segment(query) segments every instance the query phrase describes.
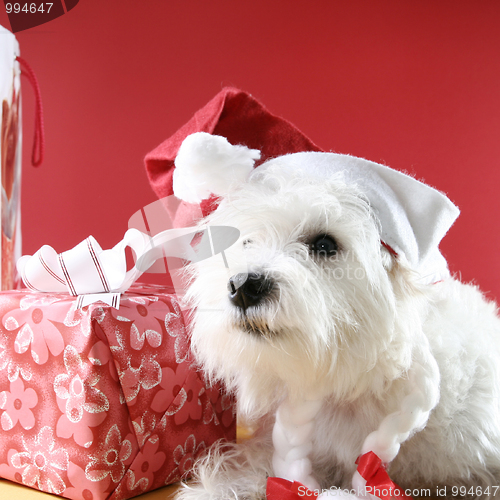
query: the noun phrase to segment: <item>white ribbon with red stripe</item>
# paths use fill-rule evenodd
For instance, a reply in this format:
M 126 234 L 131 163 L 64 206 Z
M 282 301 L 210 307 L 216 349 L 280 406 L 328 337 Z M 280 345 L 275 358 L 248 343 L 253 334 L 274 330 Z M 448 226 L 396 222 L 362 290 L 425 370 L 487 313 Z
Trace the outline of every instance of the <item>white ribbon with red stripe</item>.
M 129 247 L 138 255 L 142 255 L 150 244 L 151 238 L 137 230 L 131 228 L 125 235 L 122 241 L 110 250 L 103 250 L 96 240 L 91 235 L 71 250 L 58 254 L 51 246 L 45 245 L 32 256 L 27 255 L 20 258 L 17 263 L 18 270 L 26 286 L 31 290 L 45 292 L 68 292 L 72 295 L 78 297 L 77 306 L 82 307 L 96 301 L 101 300 L 118 309 L 120 295 L 142 274 L 135 266 L 127 272 L 127 267 L 125 249 Z
M 193 237 L 204 228 L 192 228 L 169 229 L 151 237 L 135 229 L 129 229 L 122 240 L 113 249 L 103 250 L 96 240 L 91 235 L 71 250 L 58 254 L 51 246 L 45 245 L 32 256 L 27 255 L 20 258 L 17 263 L 18 270 L 26 286 L 33 291 L 46 292 L 67 292 L 78 297 L 76 306 L 80 308 L 100 300 L 118 309 L 120 300 L 120 294 L 126 291 L 156 260 L 170 256 L 193 260 L 193 249 L 190 244 Z M 125 249 L 131 247 L 135 255 L 136 264 L 128 272 Z

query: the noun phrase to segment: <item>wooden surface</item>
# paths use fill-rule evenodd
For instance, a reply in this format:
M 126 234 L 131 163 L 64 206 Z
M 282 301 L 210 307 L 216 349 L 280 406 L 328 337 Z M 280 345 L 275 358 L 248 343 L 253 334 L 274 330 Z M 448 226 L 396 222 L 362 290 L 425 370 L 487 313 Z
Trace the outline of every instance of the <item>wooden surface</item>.
M 5 500 L 53 500 L 60 497 L 46 493 L 12 482 L 0 478 L 0 499 Z M 172 485 L 135 497 L 139 500 L 169 500 L 174 498 L 175 491 L 180 487 L 177 485 Z

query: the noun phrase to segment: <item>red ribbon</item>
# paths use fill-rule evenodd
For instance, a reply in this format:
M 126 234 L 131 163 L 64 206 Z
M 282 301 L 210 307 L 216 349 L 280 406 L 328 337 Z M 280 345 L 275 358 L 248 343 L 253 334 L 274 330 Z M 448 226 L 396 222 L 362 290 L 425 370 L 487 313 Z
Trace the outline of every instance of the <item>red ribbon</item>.
M 380 458 L 371 451 L 360 456 L 356 461 L 358 473 L 366 480 L 366 492 L 383 500 L 390 500 L 392 497 L 404 500 L 413 500 L 412 497 L 405 494 L 404 490 L 391 480 Z M 309 489 L 297 481 L 291 482 L 285 479 L 274 477 L 270 477 L 267 482 L 266 497 L 267 500 L 299 500 L 317 498 L 317 493 Z
M 16 59 L 19 63 L 22 70 L 22 74 L 26 76 L 32 85 L 35 95 L 35 103 L 36 107 L 35 116 L 35 133 L 32 154 L 32 165 L 36 167 L 40 166 L 43 161 L 45 153 L 45 142 L 44 127 L 43 108 L 41 94 L 39 84 L 36 76 L 30 65 L 21 57 L 17 56 Z
M 285 479 L 275 477 L 271 477 L 267 479 L 266 498 L 268 500 L 304 500 L 317 498 L 317 492 L 310 490 L 299 482 L 295 481 L 293 483 Z
M 410 500 L 413 498 L 406 495 L 403 489 L 393 482 L 382 464 L 382 460 L 374 453 L 370 451 L 359 457 L 356 461 L 358 465 L 357 471 L 366 481 L 366 486 L 367 492 L 384 500 L 389 500 L 393 497 Z

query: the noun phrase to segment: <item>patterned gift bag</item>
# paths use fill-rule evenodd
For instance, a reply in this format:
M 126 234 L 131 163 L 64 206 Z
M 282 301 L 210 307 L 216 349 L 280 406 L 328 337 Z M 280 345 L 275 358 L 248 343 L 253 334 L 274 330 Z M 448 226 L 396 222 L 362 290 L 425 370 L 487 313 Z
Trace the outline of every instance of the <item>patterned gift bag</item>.
M 1 290 L 13 289 L 15 282 L 15 263 L 21 252 L 20 215 L 21 147 L 22 142 L 21 125 L 20 74 L 19 62 L 15 58 L 19 56 L 19 46 L 15 37 L 11 32 L 0 26 L 0 77 L 1 129 L 0 146 L 1 168 L 1 253 L 0 261 L 1 271 Z

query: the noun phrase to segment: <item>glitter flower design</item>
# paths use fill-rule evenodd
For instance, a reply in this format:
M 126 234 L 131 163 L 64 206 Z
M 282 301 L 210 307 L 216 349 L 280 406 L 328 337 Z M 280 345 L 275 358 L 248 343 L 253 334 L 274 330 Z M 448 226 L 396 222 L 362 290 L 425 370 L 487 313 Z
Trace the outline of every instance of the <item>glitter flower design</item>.
M 189 365 L 186 363 L 178 365 L 175 370 L 169 367 L 162 368 L 162 375 L 160 385 L 161 389 L 156 393 L 151 403 L 151 407 L 155 412 L 164 413 L 168 410 L 168 414 L 172 415 L 181 410 L 187 400 L 187 396 L 186 391 L 183 386 L 189 373 Z
M 118 483 L 124 475 L 126 467 L 124 463 L 130 456 L 132 452 L 132 446 L 129 440 L 122 440 L 120 431 L 116 423 L 110 429 L 104 442 L 100 446 L 96 453 L 91 459 L 90 463 L 86 466 L 85 473 L 87 478 L 92 481 L 100 481 L 109 476 L 114 483 Z
M 139 418 L 136 419 L 132 422 L 134 430 L 136 436 L 138 441 L 139 447 L 143 447 L 146 441 L 156 428 L 156 419 L 155 415 L 151 412 L 146 410 L 144 414 Z
M 235 401 L 234 397 L 230 394 L 223 394 L 219 399 L 217 404 L 216 409 L 221 416 L 220 419 L 224 427 L 229 427 L 233 422 L 235 418 L 236 414 L 236 410 Z
M 63 322 L 65 326 L 72 327 L 79 325 L 83 319 L 87 317 L 86 312 L 82 309 L 77 309 L 77 302 L 75 299 L 71 304 L 71 305 L 65 317 Z M 85 335 L 92 330 L 89 328 L 81 328 Z
M 143 492 L 148 490 L 154 482 L 154 473 L 162 467 L 166 458 L 165 452 L 158 452 L 160 441 L 158 436 L 154 435 L 147 440 L 143 448 L 138 454 L 129 470 L 127 472 L 127 488 L 131 491 L 139 489 Z
M 84 364 L 80 356 L 75 347 L 68 345 L 64 351 L 64 362 L 67 373 L 58 375 L 54 381 L 54 390 L 58 398 L 66 400 L 65 414 L 70 422 L 77 423 L 82 419 L 84 410 L 90 413 L 100 413 L 109 410 L 109 402 L 106 396 L 99 390 L 95 387 L 100 380 L 100 376 L 93 365 L 89 364 Z
M 96 319 L 92 324 L 90 331 L 93 331 L 96 336 L 99 340 L 91 347 L 87 356 L 89 360 L 93 365 L 100 366 L 108 366 L 109 373 L 113 379 L 118 382 L 119 378 L 111 351 L 111 347 L 99 321 Z
M 13 481 L 13 482 L 22 483 L 22 470 L 19 469 L 13 466 L 12 461 L 12 457 L 18 454 L 18 450 L 13 449 L 9 449 L 7 453 L 7 463 L 0 464 L 0 477 Z
M 156 360 L 156 355 L 146 354 L 137 355 L 129 358 L 127 362 L 127 366 L 124 371 L 119 370 L 120 381 L 127 404 L 133 402 L 136 398 L 141 388 L 149 390 L 155 387 L 161 382 L 162 376 L 161 366 Z
M 175 371 L 168 367 L 163 368 L 162 380 L 160 386 L 163 388 L 157 392 L 150 406 L 154 411 L 168 415 L 174 415 L 174 421 L 176 425 L 183 425 L 188 419 L 201 420 L 203 412 L 202 398 L 206 390 L 197 373 L 191 370 L 187 362 L 177 366 Z
M 117 319 L 124 321 L 132 321 L 130 333 L 130 345 L 135 350 L 141 350 L 146 340 L 151 347 L 156 348 L 160 346 L 162 342 L 162 334 L 159 321 L 163 321 L 163 319 L 168 312 L 168 307 L 163 301 L 152 301 L 148 298 L 136 297 L 128 299 L 132 306 L 123 306 L 120 311 L 120 315 Z M 133 320 L 121 316 L 121 314 L 127 315 L 127 312 L 132 312 Z
M 40 431 L 33 441 L 26 442 L 23 436 L 23 444 L 25 451 L 16 453 L 11 458 L 12 465 L 19 469 L 24 469 L 22 473 L 22 482 L 26 485 L 32 487 L 37 487 L 39 490 L 60 495 L 65 490 L 66 486 L 60 474 L 68 469 L 68 453 L 62 448 L 55 449 L 55 442 L 52 429 L 46 425 Z
M 61 438 L 68 439 L 72 438 L 80 447 L 88 448 L 93 444 L 94 437 L 91 427 L 98 427 L 106 419 L 107 413 L 104 412 L 97 414 L 84 411 L 81 420 L 74 422 L 68 419 L 66 412 L 66 401 L 56 397 L 58 407 L 62 413 L 57 422 L 56 427 L 56 435 Z
M 169 484 L 178 481 L 184 477 L 190 472 L 195 461 L 206 450 L 206 446 L 203 441 L 197 445 L 196 442 L 195 436 L 191 434 L 187 439 L 184 445 L 185 446 L 179 445 L 175 448 L 173 456 L 174 461 L 177 466 L 170 474 L 165 481 L 165 484 Z
M 59 294 L 43 293 L 44 294 L 34 293 L 26 293 L 21 299 L 19 305 L 19 309 L 22 311 L 26 311 L 32 308 L 49 306 L 56 303 L 65 300 Z M 62 321 L 63 316 L 61 316 L 65 314 L 61 309 L 61 314 L 60 319 L 54 319 L 57 321 Z
M 235 418 L 235 412 L 236 410 L 234 397 L 230 394 L 225 393 L 220 386 L 214 386 L 206 390 L 207 398 L 204 410 L 203 419 L 204 424 L 209 424 L 214 419 L 220 422 L 226 428 L 232 424 Z M 217 420 L 217 414 L 219 417 Z
M 21 300 L 19 309 L 11 311 L 4 316 L 2 321 L 5 328 L 10 331 L 16 330 L 21 326 L 17 334 L 15 342 L 15 348 L 16 352 L 21 354 L 27 351 L 30 345 L 32 356 L 36 363 L 41 364 L 47 363 L 49 352 L 55 356 L 59 355 L 64 349 L 64 341 L 61 333 L 52 321 L 63 322 L 66 316 L 66 309 L 62 303 L 62 307 L 51 306 L 49 316 L 47 316 L 47 311 L 42 309 L 45 305 L 52 305 L 59 300 L 54 297 L 50 296 L 40 299 L 38 296 L 28 295 Z
M 188 375 L 183 387 L 180 392 L 185 394 L 185 404 L 174 414 L 174 422 L 178 425 L 182 425 L 189 419 L 196 420 L 200 420 L 202 416 L 202 403 L 200 398 L 206 390 L 197 373 L 191 371 Z
M 22 427 L 27 430 L 32 429 L 35 423 L 35 418 L 31 409 L 37 405 L 38 401 L 38 397 L 35 391 L 31 388 L 26 389 L 21 378 L 17 378 L 16 380 L 10 383 L 10 391 L 2 391 L 0 394 L 0 409 L 5 410 L 0 417 L 1 426 L 4 431 L 10 430 L 19 422 Z
M 108 497 L 107 492 L 111 481 L 109 477 L 97 482 L 90 482 L 85 475 L 85 471 L 77 465 L 70 461 L 68 468 L 68 476 L 73 486 L 66 489 L 63 494 L 64 497 L 79 500 L 101 499 Z
M 109 347 L 106 343 L 100 340 L 94 344 L 91 348 L 89 352 L 88 357 L 92 364 L 102 366 L 112 361 L 111 353 Z
M 9 381 L 13 382 L 15 380 L 20 376 L 27 381 L 31 380 L 33 374 L 30 362 L 24 355 L 16 352 L 16 340 L 17 336 L 15 331 L 12 335 L 6 335 L 4 332 L 0 331 L 0 370 L 6 370 Z
M 184 320 L 178 302 L 172 299 L 171 303 L 174 310 L 173 312 L 169 312 L 165 317 L 165 328 L 169 335 L 175 339 L 175 343 L 174 347 L 175 353 L 175 358 L 177 363 L 181 363 L 186 360 L 189 353 L 189 345 L 187 339 L 187 335 Z

